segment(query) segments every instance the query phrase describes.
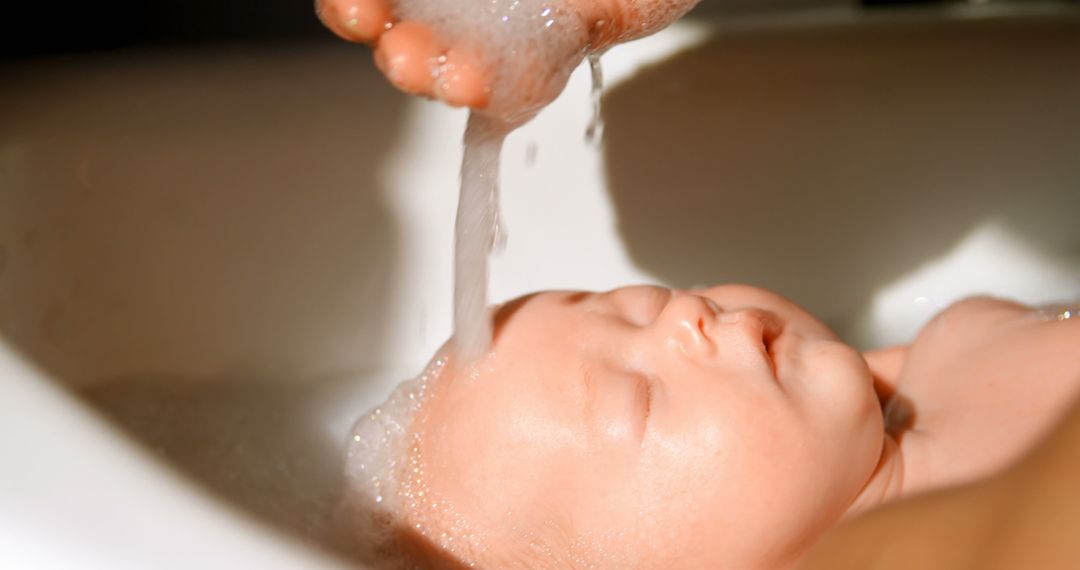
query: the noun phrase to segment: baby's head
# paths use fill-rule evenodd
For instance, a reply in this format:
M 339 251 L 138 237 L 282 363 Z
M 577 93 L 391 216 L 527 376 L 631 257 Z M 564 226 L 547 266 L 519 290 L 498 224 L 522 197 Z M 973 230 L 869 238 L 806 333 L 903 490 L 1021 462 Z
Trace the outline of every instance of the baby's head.
M 451 341 L 422 379 L 399 390 L 387 407 L 360 420 L 350 458 L 350 509 L 376 514 L 377 524 L 393 529 L 391 545 L 434 566 L 456 567 L 767 568 L 785 564 L 846 512 L 873 472 L 881 454 L 883 423 L 870 374 L 862 357 L 809 314 L 775 294 L 743 286 L 721 286 L 687 293 L 655 287 L 629 287 L 602 294 L 562 292 L 540 293 L 511 302 L 497 310 L 492 351 L 480 361 L 462 367 L 454 361 Z

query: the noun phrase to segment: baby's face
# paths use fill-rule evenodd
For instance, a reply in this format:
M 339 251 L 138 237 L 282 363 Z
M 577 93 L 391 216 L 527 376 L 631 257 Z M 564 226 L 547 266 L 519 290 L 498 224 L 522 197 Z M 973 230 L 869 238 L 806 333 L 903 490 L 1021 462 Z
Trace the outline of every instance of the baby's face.
M 780 564 L 843 514 L 876 467 L 882 442 L 882 418 L 864 359 L 806 312 L 772 293 L 742 286 L 723 286 L 699 291 L 675 292 L 655 287 L 629 287 L 602 294 L 553 292 L 535 295 L 503 306 L 496 317 L 496 337 L 490 355 L 470 369 L 442 374 L 416 422 L 427 489 L 481 535 L 489 555 L 546 556 L 549 550 L 610 566 L 750 568 Z

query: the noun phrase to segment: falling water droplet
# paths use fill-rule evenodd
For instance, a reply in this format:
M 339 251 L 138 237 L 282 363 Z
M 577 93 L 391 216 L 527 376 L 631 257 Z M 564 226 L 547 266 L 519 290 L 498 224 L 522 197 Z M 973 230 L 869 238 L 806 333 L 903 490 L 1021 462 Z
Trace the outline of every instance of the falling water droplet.
M 601 63 L 601 54 L 597 53 L 593 53 L 588 56 L 592 82 L 591 91 L 592 117 L 586 130 L 585 137 L 586 142 L 590 144 L 597 145 L 601 143 L 603 137 L 604 125 L 601 112 L 603 89 L 603 73 Z

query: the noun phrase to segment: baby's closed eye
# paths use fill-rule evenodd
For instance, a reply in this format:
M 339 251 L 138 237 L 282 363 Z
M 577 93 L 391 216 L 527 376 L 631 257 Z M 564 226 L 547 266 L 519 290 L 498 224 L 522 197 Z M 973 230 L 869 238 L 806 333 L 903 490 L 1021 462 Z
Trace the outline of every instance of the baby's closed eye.
M 652 410 L 653 400 L 653 390 L 652 381 L 647 375 L 611 370 L 594 370 L 582 366 L 582 383 L 584 387 L 584 410 L 585 424 L 597 446 L 613 442 L 631 442 L 638 445 L 642 442 Z
M 613 309 L 620 317 L 637 326 L 642 327 L 652 324 L 660 314 L 671 298 L 672 292 L 666 288 L 650 286 L 638 286 L 625 288 L 614 291 L 606 295 Z

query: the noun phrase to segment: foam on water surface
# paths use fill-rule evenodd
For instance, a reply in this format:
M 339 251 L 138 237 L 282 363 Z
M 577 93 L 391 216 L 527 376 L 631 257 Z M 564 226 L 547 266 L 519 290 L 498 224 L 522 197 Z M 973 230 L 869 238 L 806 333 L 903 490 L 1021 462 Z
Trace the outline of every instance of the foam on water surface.
M 387 401 L 357 420 L 348 441 L 345 472 L 346 484 L 345 497 L 338 518 L 348 548 L 356 558 L 380 568 L 396 568 L 408 566 L 403 552 L 398 549 L 396 535 L 401 516 L 414 500 L 418 456 L 415 450 L 419 443 L 410 429 L 433 384 L 447 362 L 441 358 L 434 361 L 420 377 L 400 384 Z

